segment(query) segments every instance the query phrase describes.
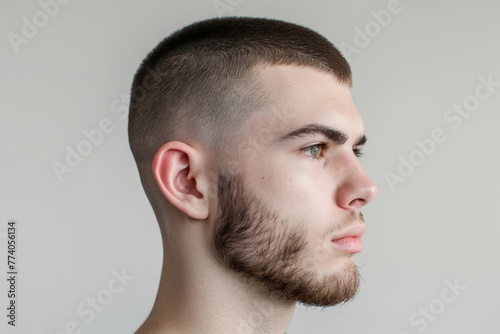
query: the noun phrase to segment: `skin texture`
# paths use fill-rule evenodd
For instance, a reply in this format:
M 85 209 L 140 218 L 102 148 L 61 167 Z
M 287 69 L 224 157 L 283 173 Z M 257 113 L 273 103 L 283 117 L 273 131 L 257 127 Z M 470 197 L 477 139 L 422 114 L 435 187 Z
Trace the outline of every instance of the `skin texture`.
M 377 188 L 365 173 L 354 151 L 359 138 L 364 134 L 362 119 L 353 104 L 349 87 L 338 82 L 333 75 L 312 68 L 289 66 L 265 66 L 261 70 L 262 84 L 269 93 L 271 104 L 253 113 L 241 128 L 222 164 L 203 144 L 192 142 L 168 142 L 158 150 L 153 165 L 156 182 L 168 204 L 157 217 L 160 223 L 164 247 L 164 264 L 157 297 L 150 316 L 136 333 L 284 333 L 293 313 L 296 301 L 318 305 L 330 305 L 349 300 L 356 292 L 358 276 L 350 254 L 331 242 L 350 228 L 365 226 L 360 209 L 374 198 Z M 334 128 L 343 132 L 347 138 L 344 143 L 334 143 L 322 134 L 312 134 L 283 141 L 281 137 L 296 129 L 312 123 Z M 328 144 L 324 149 L 313 144 Z
M 244 279 L 265 285 L 274 296 L 284 300 L 298 301 L 305 304 L 319 306 L 332 306 L 349 300 L 355 295 L 358 285 L 357 268 L 350 262 L 345 262 L 332 272 L 320 273 L 320 268 L 329 266 L 328 261 L 338 258 L 335 247 L 331 244 L 331 232 L 324 235 L 330 238 L 321 243 L 312 243 L 308 237 L 308 230 L 304 225 L 296 221 L 296 216 L 288 217 L 279 214 L 279 210 L 274 210 L 263 203 L 256 197 L 246 193 L 239 177 L 220 175 L 219 185 L 222 195 L 219 199 L 222 208 L 222 212 L 216 223 L 216 233 L 215 238 L 216 252 L 214 259 L 244 275 Z M 332 227 L 349 227 L 361 224 L 360 216 L 352 214 L 343 221 L 332 222 Z M 314 251 L 311 255 L 308 251 L 310 246 L 314 245 Z

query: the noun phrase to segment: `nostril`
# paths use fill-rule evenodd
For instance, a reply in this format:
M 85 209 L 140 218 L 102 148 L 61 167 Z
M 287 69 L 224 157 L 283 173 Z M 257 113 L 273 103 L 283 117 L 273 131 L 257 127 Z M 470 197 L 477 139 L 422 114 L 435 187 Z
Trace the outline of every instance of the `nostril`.
M 359 198 L 352 200 L 349 204 L 350 207 L 355 207 L 359 209 L 359 208 L 363 207 L 363 206 L 368 203 L 363 199 Z

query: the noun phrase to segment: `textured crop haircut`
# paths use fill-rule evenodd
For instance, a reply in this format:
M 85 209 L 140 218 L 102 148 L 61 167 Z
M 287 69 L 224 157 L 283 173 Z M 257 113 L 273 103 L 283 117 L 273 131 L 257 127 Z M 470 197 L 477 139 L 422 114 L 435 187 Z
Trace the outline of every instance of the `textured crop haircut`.
M 266 93 L 259 84 L 259 65 L 286 65 L 309 66 L 331 74 L 341 83 L 351 86 L 351 71 L 347 62 L 336 48 L 326 39 L 314 31 L 299 25 L 271 19 L 238 17 L 226 17 L 197 22 L 175 32 L 163 40 L 146 56 L 135 75 L 132 86 L 128 130 L 130 146 L 137 164 L 144 190 L 156 210 L 155 195 L 161 195 L 153 179 L 152 164 L 155 153 L 163 144 L 174 140 L 189 143 L 201 143 L 210 149 L 218 159 L 219 164 L 223 163 L 222 154 L 238 132 L 238 127 L 252 112 L 266 103 Z

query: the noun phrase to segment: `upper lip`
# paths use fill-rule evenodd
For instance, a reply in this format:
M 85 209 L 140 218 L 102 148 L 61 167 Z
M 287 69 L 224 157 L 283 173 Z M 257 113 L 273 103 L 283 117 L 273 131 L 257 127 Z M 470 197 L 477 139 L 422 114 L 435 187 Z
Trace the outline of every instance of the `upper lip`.
M 332 241 L 347 237 L 361 237 L 365 231 L 366 226 L 363 222 L 363 224 L 355 224 L 357 225 L 351 227 L 342 233 L 332 238 Z

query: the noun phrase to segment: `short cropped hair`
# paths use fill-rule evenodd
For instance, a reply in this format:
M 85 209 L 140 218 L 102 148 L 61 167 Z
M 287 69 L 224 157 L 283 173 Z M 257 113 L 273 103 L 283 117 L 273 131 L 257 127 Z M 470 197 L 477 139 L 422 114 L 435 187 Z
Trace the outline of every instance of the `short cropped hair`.
M 316 32 L 306 27 L 274 19 L 239 17 L 225 17 L 197 22 L 175 32 L 163 40 L 145 57 L 135 75 L 132 85 L 128 129 L 130 147 L 136 160 L 143 185 L 151 202 L 153 192 L 158 192 L 152 171 L 152 161 L 157 150 L 165 143 L 175 140 L 189 143 L 194 142 L 202 143 L 217 155 L 225 150 L 228 139 L 236 134 L 239 126 L 252 112 L 265 103 L 266 93 L 259 84 L 258 65 L 286 65 L 309 66 L 331 74 L 341 83 L 352 86 L 350 65 L 333 44 Z

